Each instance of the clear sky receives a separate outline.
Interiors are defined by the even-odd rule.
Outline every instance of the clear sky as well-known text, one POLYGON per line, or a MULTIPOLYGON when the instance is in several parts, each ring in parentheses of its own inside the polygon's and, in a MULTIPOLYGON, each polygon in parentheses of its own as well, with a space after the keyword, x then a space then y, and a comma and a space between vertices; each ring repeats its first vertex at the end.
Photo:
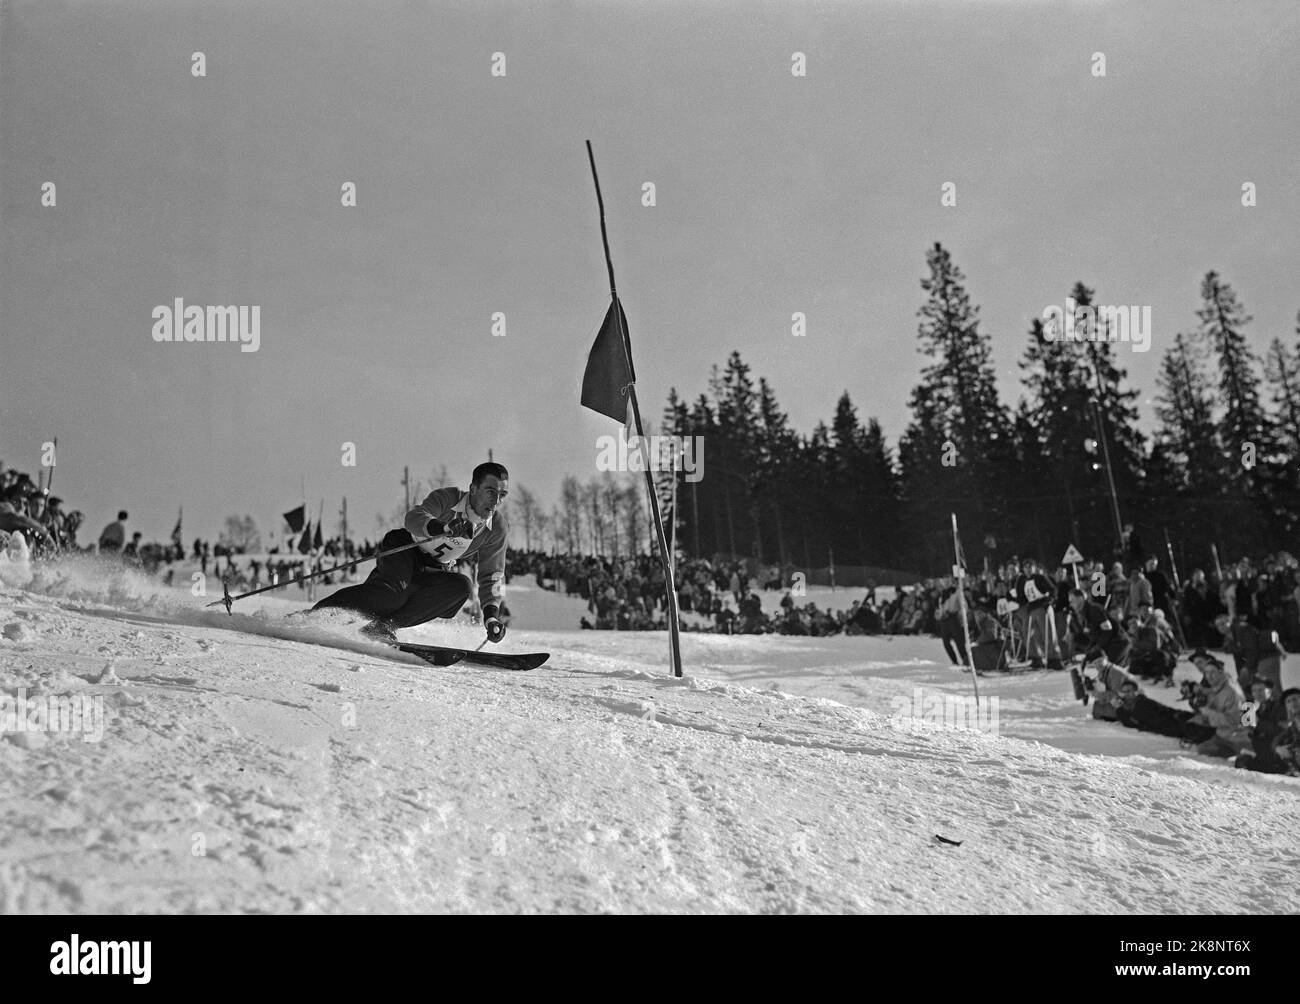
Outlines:
POLYGON ((1126 356, 1132 380, 1149 400, 1159 355, 1178 331, 1194 327, 1201 277, 1213 267, 1232 283, 1255 319, 1248 332, 1257 349, 1295 330, 1300 278, 1300 3, 655 3, 90 2, 28 1, 0 5, 0 460, 35 472, 42 441, 60 437, 55 493, 86 513, 92 536, 124 506, 147 538, 166 537, 183 502, 187 537, 215 535, 225 514, 250 512, 267 531, 301 496, 333 513, 346 493, 355 526, 373 536, 376 513, 400 502, 402 465, 424 477, 444 462, 461 484, 489 449, 550 506, 563 474, 594 475, 597 439, 615 424, 578 406, 582 367, 609 298, 584 139, 593 140, 646 416, 657 419, 670 385, 693 399, 733 348, 770 381, 800 432, 829 417, 842 390, 896 442, 921 365, 915 338, 926 247, 941 240, 965 272, 1011 401, 1029 322, 1083 279, 1104 303, 1152 306, 1153 350, 1126 356), (261 347, 154 342, 152 309, 179 296, 189 304, 260 305, 261 347), (340 207, 340 187, 357 183, 358 208, 340 207), (39 206, 44 182, 57 184, 57 208, 39 206), (1258 207, 1241 207, 1244 181, 1258 185, 1258 207), (192 52, 205 53, 207 77, 190 76, 192 52), (793 312, 807 314, 807 337, 790 335, 793 312), (939 205, 943 183, 956 183, 957 207, 939 205), (807 77, 791 75, 793 52, 806 53, 807 77), (356 443, 357 466, 340 464, 342 443, 356 443), (641 206, 642 183, 656 184, 657 206, 641 206), (506 314, 507 336, 491 336, 493 313, 506 314), (493 52, 506 54, 506 76, 491 75, 493 52), (1092 75, 1092 53, 1105 53, 1106 77, 1092 75))

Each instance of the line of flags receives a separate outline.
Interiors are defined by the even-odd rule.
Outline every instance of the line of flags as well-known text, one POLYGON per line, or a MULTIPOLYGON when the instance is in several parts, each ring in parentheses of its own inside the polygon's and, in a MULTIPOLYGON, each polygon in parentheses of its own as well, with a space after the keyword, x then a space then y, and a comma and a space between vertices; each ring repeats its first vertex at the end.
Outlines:
POLYGON ((281 514, 291 532, 296 534, 300 534, 296 549, 300 554, 308 554, 314 549, 321 549, 324 544, 321 522, 317 521, 314 530, 310 521, 306 516, 305 504, 281 514))

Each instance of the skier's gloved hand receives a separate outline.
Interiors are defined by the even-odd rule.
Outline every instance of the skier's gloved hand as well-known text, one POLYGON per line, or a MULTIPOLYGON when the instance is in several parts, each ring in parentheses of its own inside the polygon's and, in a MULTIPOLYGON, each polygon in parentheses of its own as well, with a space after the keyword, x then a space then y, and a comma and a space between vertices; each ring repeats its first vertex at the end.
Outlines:
POLYGON ((495 606, 489 605, 484 608, 484 625, 488 640, 495 644, 500 642, 506 633, 506 627, 498 617, 499 609, 495 606))
POLYGON ((473 525, 466 517, 459 517, 446 525, 445 532, 454 537, 473 537, 473 525))
POLYGON ((431 518, 426 525, 425 534, 428 537, 435 537, 443 535, 446 530, 444 524, 437 520, 431 518))

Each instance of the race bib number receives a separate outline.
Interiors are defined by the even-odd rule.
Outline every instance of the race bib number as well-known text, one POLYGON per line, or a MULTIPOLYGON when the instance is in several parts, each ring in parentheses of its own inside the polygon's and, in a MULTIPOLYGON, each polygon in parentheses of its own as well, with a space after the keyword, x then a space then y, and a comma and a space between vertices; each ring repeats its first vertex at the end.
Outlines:
POLYGON ((1033 580, 1030 579, 1025 582, 1024 590, 1027 600, 1032 603, 1045 597, 1045 594, 1040 591, 1033 580))
POLYGON ((445 534, 434 538, 420 545, 421 550, 440 563, 453 563, 462 557, 472 542, 473 537, 445 534))

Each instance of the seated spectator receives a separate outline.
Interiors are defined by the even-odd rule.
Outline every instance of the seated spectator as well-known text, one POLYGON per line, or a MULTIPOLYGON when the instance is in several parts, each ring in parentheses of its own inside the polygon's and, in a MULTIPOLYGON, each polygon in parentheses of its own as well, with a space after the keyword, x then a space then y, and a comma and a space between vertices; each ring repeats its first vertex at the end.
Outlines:
POLYGON ((54 541, 49 532, 40 522, 30 517, 21 509, 23 496, 22 491, 16 484, 6 489, 3 501, 0 501, 0 530, 11 532, 24 531, 32 544, 38 539, 44 540, 53 547, 54 541))
POLYGON ((1251 689, 1251 702, 1245 706, 1245 723, 1248 727, 1252 748, 1242 752, 1237 758, 1235 766, 1265 773, 1284 773, 1283 764, 1277 759, 1274 749, 1274 742, 1286 726, 1286 711, 1282 702, 1277 698, 1272 681, 1259 676, 1253 681, 1251 689))
POLYGON ((1281 769, 1277 772, 1300 778, 1300 688, 1288 688, 1283 694, 1286 721, 1273 744, 1274 759, 1281 769))
POLYGON ((1139 608, 1138 616, 1131 635, 1132 643, 1129 668, 1135 675, 1155 681, 1167 681, 1172 687, 1172 673, 1177 661, 1178 647, 1171 630, 1161 611, 1152 609, 1151 605, 1143 603, 1139 608))
POLYGON ((972 661, 976 672, 981 674, 998 671, 1007 672, 1010 668, 1004 630, 998 622, 996 616, 986 610, 977 610, 975 616, 977 629, 972 644, 972 661))
POLYGON ((1249 734, 1243 723, 1243 708, 1244 698, 1235 678, 1227 672, 1222 662, 1213 656, 1207 656, 1202 662, 1204 677, 1203 685, 1199 689, 1204 698, 1204 702, 1192 720, 1195 724, 1212 726, 1215 732, 1214 736, 1196 745, 1196 751, 1202 755, 1233 758, 1251 746, 1249 734))

